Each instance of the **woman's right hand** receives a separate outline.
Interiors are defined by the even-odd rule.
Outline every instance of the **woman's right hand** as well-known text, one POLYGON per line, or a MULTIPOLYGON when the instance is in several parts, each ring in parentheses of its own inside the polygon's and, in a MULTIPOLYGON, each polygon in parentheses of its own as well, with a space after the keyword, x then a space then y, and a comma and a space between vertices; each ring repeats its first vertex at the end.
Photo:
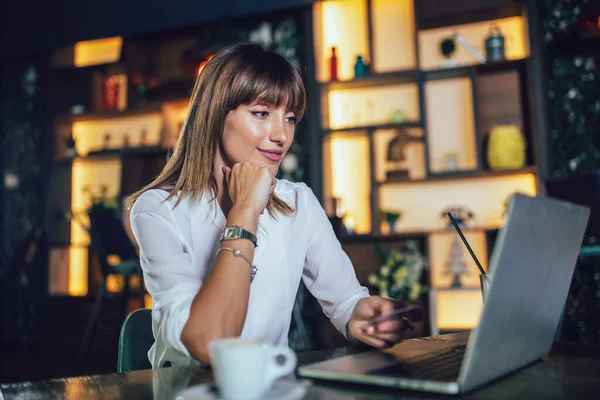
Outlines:
POLYGON ((237 163, 231 168, 224 166, 223 170, 225 177, 228 192, 234 207, 250 208, 258 214, 262 213, 268 204, 269 198, 276 184, 276 179, 267 168, 248 163, 237 163))

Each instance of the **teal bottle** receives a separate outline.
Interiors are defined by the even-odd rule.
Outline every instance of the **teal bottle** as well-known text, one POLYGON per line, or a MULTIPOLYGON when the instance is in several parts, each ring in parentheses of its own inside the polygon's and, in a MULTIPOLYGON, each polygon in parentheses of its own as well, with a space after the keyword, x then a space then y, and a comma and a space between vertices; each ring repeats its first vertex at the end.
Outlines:
POLYGON ((356 62, 354 66, 354 74, 355 78, 363 77, 367 75, 367 69, 362 57, 361 55, 357 56, 356 62))

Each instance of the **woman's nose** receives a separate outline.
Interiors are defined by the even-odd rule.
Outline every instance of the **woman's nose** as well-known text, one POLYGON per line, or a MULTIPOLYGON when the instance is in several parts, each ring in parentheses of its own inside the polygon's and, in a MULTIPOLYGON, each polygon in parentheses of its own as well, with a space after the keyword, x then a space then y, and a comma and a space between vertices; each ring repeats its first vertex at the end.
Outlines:
POLYGON ((288 139, 288 134, 286 125, 286 121, 278 122, 274 121, 271 128, 270 140, 277 143, 282 144, 286 143, 288 139))

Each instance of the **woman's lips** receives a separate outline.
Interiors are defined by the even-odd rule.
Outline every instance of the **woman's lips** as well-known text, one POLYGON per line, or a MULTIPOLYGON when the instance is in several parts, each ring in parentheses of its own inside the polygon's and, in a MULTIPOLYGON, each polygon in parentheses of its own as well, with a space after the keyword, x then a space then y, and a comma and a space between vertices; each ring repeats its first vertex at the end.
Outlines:
POLYGON ((280 162, 282 158, 283 154, 283 152, 279 151, 271 151, 258 149, 258 150, 264 157, 273 162, 280 162))

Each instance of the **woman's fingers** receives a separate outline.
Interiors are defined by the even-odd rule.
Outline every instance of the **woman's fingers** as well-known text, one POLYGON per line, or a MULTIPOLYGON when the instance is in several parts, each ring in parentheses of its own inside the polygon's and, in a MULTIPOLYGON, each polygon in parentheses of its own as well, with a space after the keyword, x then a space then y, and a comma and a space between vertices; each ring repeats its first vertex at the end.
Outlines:
POLYGON ((374 347, 380 348, 389 346, 389 343, 382 339, 380 339, 376 337, 365 335, 361 336, 363 337, 358 338, 360 341, 366 344, 370 345, 374 347))

